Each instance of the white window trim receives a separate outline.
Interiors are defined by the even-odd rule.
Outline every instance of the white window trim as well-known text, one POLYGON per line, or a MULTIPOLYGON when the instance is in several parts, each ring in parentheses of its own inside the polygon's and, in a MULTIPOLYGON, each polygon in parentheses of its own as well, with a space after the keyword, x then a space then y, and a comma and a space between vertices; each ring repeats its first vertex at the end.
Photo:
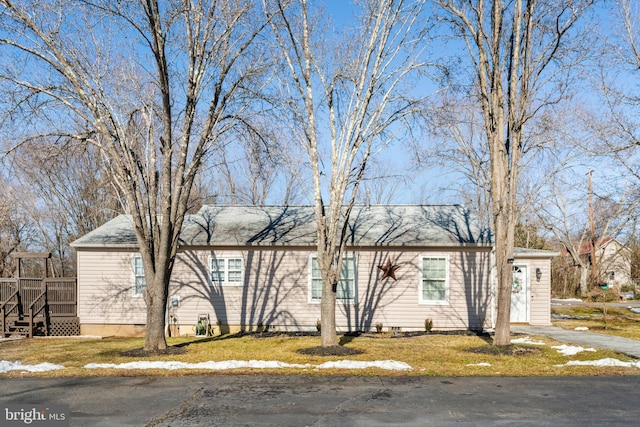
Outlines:
MULTIPOLYGON (((336 304, 353 305, 357 305, 358 289, 358 259, 356 253, 343 255, 343 262, 347 259, 353 259, 354 263, 354 267, 353 290, 354 298, 348 299, 342 299, 336 298, 336 304)), ((321 299, 314 299, 312 294, 313 284, 313 258, 317 259, 317 254, 313 253, 309 255, 308 262, 308 302, 311 304, 321 304, 321 299)))
MULTIPOLYGON (((146 276, 145 279, 145 287, 141 293, 136 292, 137 288, 137 280, 138 276, 136 274, 136 260, 139 259, 142 264, 142 259, 140 253, 134 253, 131 259, 132 275, 132 293, 133 297, 138 298, 143 297, 144 293, 144 289, 146 289, 146 276)), ((144 273, 144 264, 143 266, 143 275, 144 273)))
POLYGON ((436 254, 420 255, 419 268, 419 275, 418 292, 419 304, 430 305, 450 305, 450 262, 449 255, 436 254), (423 263, 424 259, 445 259, 445 300, 425 300, 423 297, 423 263))
POLYGON ((240 287, 244 286, 245 278, 245 272, 246 268, 244 258, 242 254, 234 255, 223 255, 217 256, 214 254, 210 254, 208 260, 208 281, 210 286, 214 286, 214 283, 212 277, 212 260, 215 259, 219 261, 222 260, 224 261, 224 270, 225 276, 221 283, 215 283, 216 286, 231 287, 240 287), (229 282, 228 279, 229 268, 228 267, 228 261, 232 259, 237 259, 241 260, 242 267, 241 270, 241 278, 239 282, 229 282))

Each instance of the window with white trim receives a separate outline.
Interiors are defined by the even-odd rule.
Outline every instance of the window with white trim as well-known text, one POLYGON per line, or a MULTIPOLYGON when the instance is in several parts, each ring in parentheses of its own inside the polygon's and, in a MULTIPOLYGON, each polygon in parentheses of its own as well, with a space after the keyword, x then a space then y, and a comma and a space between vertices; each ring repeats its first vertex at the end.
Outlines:
POLYGON ((421 279, 420 302, 446 302, 448 299, 448 258, 444 256, 423 256, 421 262, 421 279))
POLYGON ((243 286, 244 266, 243 258, 238 256, 226 257, 220 257, 210 256, 210 278, 212 284, 222 286, 243 286))
MULTIPOLYGON (((339 279, 336 290, 336 299, 347 302, 352 301, 355 297, 355 279, 356 263, 354 257, 343 257, 340 279, 339 279)), ((322 291, 322 280, 320 268, 317 257, 315 255, 311 257, 311 301, 321 301, 322 291)))
POLYGON ((146 281, 145 277, 143 264, 141 256, 137 254, 133 258, 133 270, 134 274, 133 293, 136 296, 142 295, 146 287, 146 281))

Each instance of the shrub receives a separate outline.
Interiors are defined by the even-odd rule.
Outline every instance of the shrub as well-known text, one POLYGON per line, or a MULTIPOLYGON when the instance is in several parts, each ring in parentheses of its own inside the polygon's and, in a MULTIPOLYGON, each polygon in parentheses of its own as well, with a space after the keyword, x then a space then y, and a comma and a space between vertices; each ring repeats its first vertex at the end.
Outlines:
POLYGON ((635 289, 634 285, 630 284, 625 284, 621 286, 621 292, 634 292, 635 290, 635 289))
POLYGON ((426 317, 424 327, 425 325, 425 330, 426 332, 430 332, 432 330, 433 326, 433 321, 431 318, 427 318, 426 317))
POLYGON ((376 330, 378 333, 382 332, 383 326, 383 324, 381 323, 377 323, 375 326, 376 330))

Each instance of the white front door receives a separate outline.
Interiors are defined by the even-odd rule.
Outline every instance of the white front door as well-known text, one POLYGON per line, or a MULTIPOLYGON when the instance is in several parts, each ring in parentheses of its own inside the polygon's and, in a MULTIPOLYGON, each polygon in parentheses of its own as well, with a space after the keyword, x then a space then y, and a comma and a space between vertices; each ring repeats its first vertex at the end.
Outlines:
POLYGON ((513 265, 513 280, 511 298, 511 304, 510 321, 513 323, 529 323, 529 282, 528 265, 513 265))

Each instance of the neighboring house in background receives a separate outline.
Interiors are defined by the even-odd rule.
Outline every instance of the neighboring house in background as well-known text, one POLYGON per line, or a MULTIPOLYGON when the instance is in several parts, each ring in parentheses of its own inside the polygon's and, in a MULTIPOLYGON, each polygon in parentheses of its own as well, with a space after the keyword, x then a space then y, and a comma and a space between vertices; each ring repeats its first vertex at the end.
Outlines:
MULTIPOLYGON (((596 243, 596 266, 598 273, 599 280, 603 283, 620 288, 621 286, 633 283, 631 276, 631 260, 632 250, 613 238, 609 237, 599 239, 596 243)), ((591 260, 592 256, 590 241, 583 241, 580 247, 580 256, 586 258, 589 265, 593 265, 591 260)))
MULTIPOLYGON (((424 330, 425 320, 432 319, 434 329, 481 329, 495 326, 495 271, 490 238, 467 210, 459 206, 395 206, 356 206, 352 213, 348 231, 348 243, 337 293, 336 323, 340 331, 369 331, 380 323, 385 328, 398 327, 404 330, 424 330), (395 267, 395 278, 383 278, 382 266, 390 262, 395 267)), ((312 207, 293 207, 205 206, 196 214, 187 216, 181 234, 180 245, 170 286, 167 318, 173 333, 194 334, 194 326, 201 315, 206 315, 223 333, 267 327, 271 330, 315 330, 320 316, 321 281, 316 259, 316 234, 315 215, 312 207)), ((118 335, 141 335, 144 330, 146 312, 143 297, 144 275, 130 216, 122 215, 75 241, 72 245, 77 251, 78 290, 78 313, 83 334, 118 335)), ((515 278, 512 305, 512 321, 543 325, 550 325, 550 259, 556 252, 517 249, 514 262, 515 278)))

